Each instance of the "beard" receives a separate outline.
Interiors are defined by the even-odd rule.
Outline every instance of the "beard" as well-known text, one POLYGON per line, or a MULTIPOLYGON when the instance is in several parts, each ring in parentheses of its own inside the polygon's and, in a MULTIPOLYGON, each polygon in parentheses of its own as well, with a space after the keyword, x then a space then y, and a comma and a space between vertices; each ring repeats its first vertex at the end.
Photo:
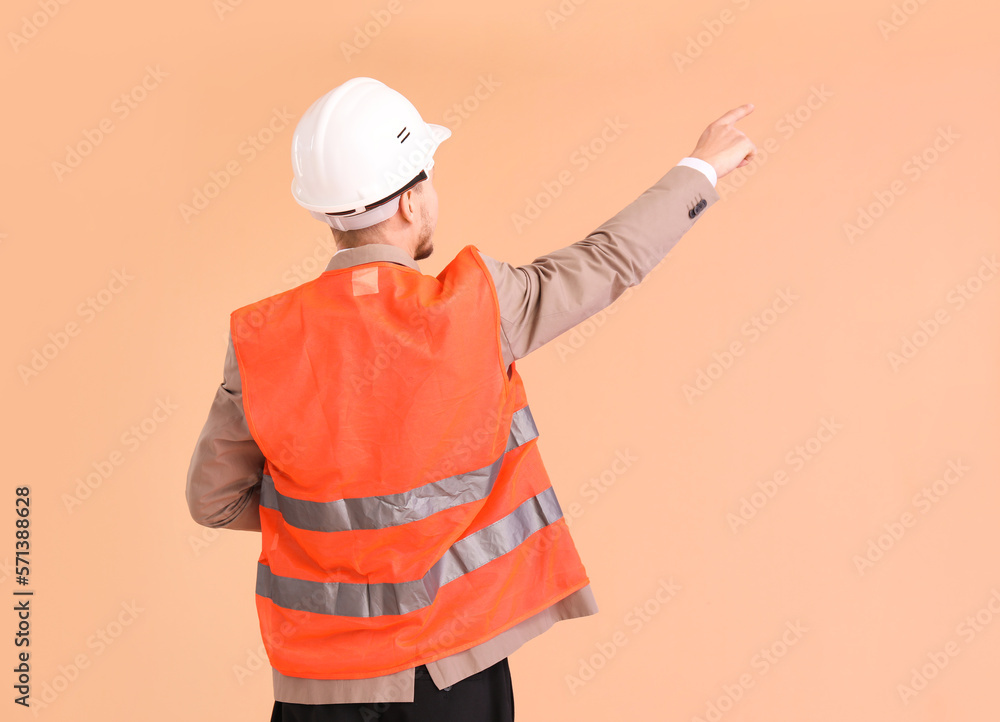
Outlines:
POLYGON ((414 260, 421 260, 430 256, 433 251, 433 243, 432 241, 433 229, 426 214, 422 216, 422 226, 419 240, 415 249, 414 260))

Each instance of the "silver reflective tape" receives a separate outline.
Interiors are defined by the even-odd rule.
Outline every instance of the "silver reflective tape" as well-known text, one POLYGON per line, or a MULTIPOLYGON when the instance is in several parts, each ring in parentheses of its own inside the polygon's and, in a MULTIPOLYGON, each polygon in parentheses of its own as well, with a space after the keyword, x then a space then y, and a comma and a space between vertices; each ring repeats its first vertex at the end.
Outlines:
POLYGON ((514 550, 536 532, 558 520, 563 515, 553 488, 549 488, 521 504, 507 516, 453 544, 422 579, 405 582, 373 584, 340 582, 317 582, 275 575, 266 564, 258 563, 256 593, 271 600, 278 606, 290 609, 349 617, 368 617, 405 614, 429 606, 442 586, 514 550))
POLYGON ((445 555, 425 574, 425 582, 430 581, 434 590, 486 564, 496 558, 510 552, 522 543, 532 534, 563 516, 553 489, 549 488, 522 503, 511 513, 481 530, 454 543, 445 555))
POLYGON ((506 452, 538 436, 539 434, 529 408, 526 404, 512 415, 511 425, 506 452))
POLYGON ((266 564, 258 563, 256 590, 257 594, 271 599, 277 606, 302 611, 351 617, 372 617, 390 614, 405 614, 427 606, 431 603, 426 590, 420 580, 395 584, 367 584, 336 582, 316 582, 274 575, 266 564))
POLYGON ((317 502, 298 499, 278 493, 270 475, 263 475, 260 495, 260 506, 278 510, 287 525, 306 530, 328 532, 381 529, 417 521, 453 507, 486 498, 495 484, 505 453, 539 436, 528 406, 526 406, 513 413, 506 451, 491 464, 476 470, 455 475, 423 485, 399 494, 344 499, 327 502, 317 502))

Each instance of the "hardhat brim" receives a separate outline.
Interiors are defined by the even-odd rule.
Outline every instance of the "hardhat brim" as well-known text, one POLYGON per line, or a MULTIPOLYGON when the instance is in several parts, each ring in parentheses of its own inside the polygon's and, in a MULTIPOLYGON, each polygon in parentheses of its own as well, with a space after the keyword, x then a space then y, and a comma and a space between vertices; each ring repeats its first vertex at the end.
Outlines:
POLYGON ((445 126, 428 123, 427 125, 430 127, 434 134, 436 141, 440 143, 451 137, 452 131, 445 126))

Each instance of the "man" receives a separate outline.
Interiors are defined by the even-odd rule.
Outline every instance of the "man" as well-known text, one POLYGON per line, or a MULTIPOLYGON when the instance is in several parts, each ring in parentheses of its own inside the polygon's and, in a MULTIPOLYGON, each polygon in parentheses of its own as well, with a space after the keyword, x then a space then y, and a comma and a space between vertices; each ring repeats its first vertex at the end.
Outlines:
POLYGON ((706 209, 718 200, 716 180, 753 160, 757 148, 734 124, 753 110, 752 104, 735 108, 705 128, 693 152, 629 205, 583 240, 515 268, 466 245, 436 278, 421 274, 417 262, 431 255, 438 211, 433 154, 451 131, 425 122, 406 97, 370 78, 353 78, 316 101, 301 118, 292 143, 294 199, 332 229, 338 249, 319 278, 233 312, 224 375, 193 455, 186 485, 192 518, 205 526, 262 531, 255 598, 276 692, 272 720, 513 720, 514 705, 507 656, 556 622, 599 611, 537 448, 538 433, 515 361, 600 311, 646 276, 706 209))

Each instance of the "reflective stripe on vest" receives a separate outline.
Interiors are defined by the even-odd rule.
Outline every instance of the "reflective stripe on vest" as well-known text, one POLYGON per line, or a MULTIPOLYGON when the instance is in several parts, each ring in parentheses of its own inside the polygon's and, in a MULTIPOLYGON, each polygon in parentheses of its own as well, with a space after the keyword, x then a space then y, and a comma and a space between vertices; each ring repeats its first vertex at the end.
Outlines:
POLYGON ((479 469, 455 475, 420 486, 406 492, 390 495, 343 499, 329 502, 317 502, 293 498, 282 494, 275 489, 272 476, 263 475, 260 495, 260 505, 280 512, 285 523, 300 529, 327 532, 380 529, 419 520, 441 511, 463 504, 484 499, 492 490, 506 453, 539 435, 527 404, 513 414, 508 442, 505 451, 492 463, 479 469))
POLYGON ((285 608, 317 613, 353 617, 369 617, 406 614, 429 606, 442 586, 517 548, 534 533, 563 517, 554 490, 550 487, 537 495, 528 499, 500 520, 456 542, 422 579, 405 582, 373 584, 338 582, 316 582, 274 575, 266 564, 258 563, 256 593, 285 608))

